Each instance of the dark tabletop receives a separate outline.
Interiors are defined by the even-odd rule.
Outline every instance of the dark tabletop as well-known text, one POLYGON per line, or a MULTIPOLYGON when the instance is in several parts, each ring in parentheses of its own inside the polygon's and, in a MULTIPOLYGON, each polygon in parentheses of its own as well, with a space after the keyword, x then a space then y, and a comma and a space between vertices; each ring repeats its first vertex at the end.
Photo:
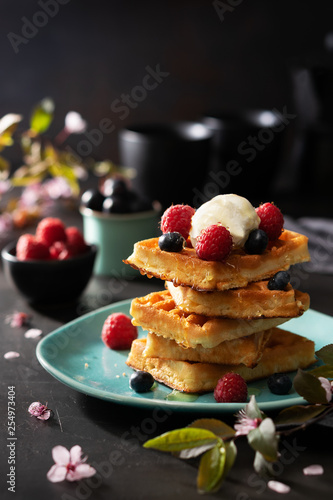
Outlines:
MULTIPOLYGON (((2 271, 0 272, 1 387, 2 446, 1 453, 1 498, 94 499, 166 499, 203 498, 196 490, 197 462, 181 460, 166 453, 145 449, 141 446, 148 439, 169 430, 185 426, 199 416, 194 413, 173 412, 156 421, 153 411, 115 404, 81 394, 59 382, 44 370, 36 359, 35 350, 38 340, 24 338, 25 328, 13 328, 5 322, 5 316, 15 311, 31 313, 31 326, 42 330, 44 337, 60 326, 84 313, 111 303, 161 289, 161 282, 142 277, 128 282, 120 288, 114 278, 94 277, 78 302, 61 307, 45 308, 28 305, 6 281, 2 271), (45 476, 53 463, 51 451, 54 446, 61 445, 70 448, 78 443, 89 457, 87 461, 99 471, 91 481, 50 483, 45 476), (7 424, 7 393, 10 386, 15 387, 16 409, 15 474, 16 491, 14 495, 8 491, 9 455, 7 424), (27 409, 32 401, 47 402, 56 414, 49 421, 43 422, 28 414, 27 409), (2 355, 8 351, 18 351, 21 357, 5 361, 2 355)), ((327 420, 281 440, 281 447, 288 449, 276 472, 276 479, 291 486, 291 492, 285 497, 290 499, 313 498, 331 498, 333 479, 332 454, 333 424, 327 420), (325 471, 324 475, 311 477, 303 475, 303 468, 312 464, 322 464, 325 471)), ((238 454, 236 464, 219 492, 205 497, 241 500, 278 498, 253 471, 253 452, 243 438, 237 441, 238 454)), ((326 314, 332 314, 332 275, 305 275, 302 290, 311 293, 311 308, 326 314)), ((233 417, 221 415, 222 419, 233 425, 233 417)))

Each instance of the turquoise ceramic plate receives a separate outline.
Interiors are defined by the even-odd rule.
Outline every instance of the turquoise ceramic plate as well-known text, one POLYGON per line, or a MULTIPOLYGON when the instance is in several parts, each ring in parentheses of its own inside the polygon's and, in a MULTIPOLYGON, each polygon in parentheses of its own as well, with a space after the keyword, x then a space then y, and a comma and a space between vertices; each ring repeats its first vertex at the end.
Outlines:
MULTIPOLYGON (((142 394, 135 393, 129 386, 129 379, 133 371, 125 363, 129 351, 114 351, 104 346, 101 337, 101 332, 104 321, 108 315, 114 312, 122 312, 129 315, 130 299, 105 307, 83 316, 59 328, 42 339, 37 346, 37 357, 42 366, 59 381, 72 388, 87 395, 117 403, 145 408, 166 407, 175 410, 212 413, 227 412, 235 412, 244 407, 244 403, 216 403, 212 393, 202 395, 188 399, 182 399, 180 393, 171 395, 171 389, 161 384, 156 384, 150 392, 142 394), (170 398, 175 397, 175 401, 170 398)), ((333 318, 309 309, 302 317, 288 321, 288 329, 293 332, 315 340, 316 350, 331 342, 331 333, 333 325, 333 318)), ((276 396, 267 389, 266 379, 248 384, 250 394, 255 394, 260 407, 263 411, 279 409, 291 405, 304 403, 304 399, 300 397, 292 390, 287 396, 276 396)), ((139 328, 139 336, 146 335, 139 328)))

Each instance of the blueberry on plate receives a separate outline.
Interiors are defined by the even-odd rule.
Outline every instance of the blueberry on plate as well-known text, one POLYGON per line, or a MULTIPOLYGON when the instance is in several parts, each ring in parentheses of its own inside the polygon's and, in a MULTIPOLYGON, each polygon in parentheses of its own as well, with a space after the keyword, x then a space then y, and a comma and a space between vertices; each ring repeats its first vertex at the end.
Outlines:
POLYGON ((266 250, 269 240, 268 236, 266 232, 260 229, 256 229, 251 231, 246 242, 244 246, 245 251, 249 254, 262 254, 266 250))
POLYGON ((131 389, 138 393, 142 393, 147 392, 151 389, 154 383, 154 379, 152 375, 150 373, 142 371, 137 371, 131 375, 129 383, 131 389))
POLYGON ((290 274, 286 271, 278 271, 269 281, 267 286, 269 290, 284 290, 290 281, 290 274))
POLYGON ((81 197, 81 203, 83 207, 89 208, 92 210, 98 211, 102 211, 104 200, 105 198, 103 194, 97 189, 89 189, 84 192, 81 197))
POLYGON ((288 394, 292 386, 292 382, 290 378, 287 374, 283 373, 276 373, 267 378, 267 385, 269 389, 273 394, 280 395, 284 395, 288 394))
POLYGON ((158 243, 161 250, 169 252, 178 252, 182 251, 186 243, 184 238, 180 233, 176 232, 168 232, 159 237, 158 243))

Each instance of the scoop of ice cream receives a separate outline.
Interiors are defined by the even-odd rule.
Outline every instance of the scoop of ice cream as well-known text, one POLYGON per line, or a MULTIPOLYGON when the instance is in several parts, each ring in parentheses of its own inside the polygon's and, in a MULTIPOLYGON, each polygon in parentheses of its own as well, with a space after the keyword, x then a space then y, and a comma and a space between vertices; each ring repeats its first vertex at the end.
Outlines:
POLYGON ((192 218, 192 224, 190 232, 191 244, 195 247, 197 238, 202 230, 208 226, 214 224, 221 224, 229 230, 233 239, 234 245, 239 247, 244 245, 251 231, 259 227, 260 219, 251 203, 246 198, 233 194, 226 194, 217 196, 200 206, 192 218))

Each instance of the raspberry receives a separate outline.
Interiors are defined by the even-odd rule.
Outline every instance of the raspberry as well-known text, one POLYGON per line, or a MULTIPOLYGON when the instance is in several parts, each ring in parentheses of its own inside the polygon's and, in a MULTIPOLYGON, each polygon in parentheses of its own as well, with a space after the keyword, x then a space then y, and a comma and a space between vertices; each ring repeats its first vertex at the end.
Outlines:
POLYGON ((164 213, 161 220, 161 229, 163 233, 174 232, 178 232, 187 240, 191 226, 191 219, 195 212, 195 209, 188 205, 183 205, 179 204, 170 206, 164 213))
POLYGON ((36 231, 36 238, 47 246, 49 247, 56 241, 66 241, 66 237, 65 226, 59 218, 48 217, 41 220, 37 226, 36 231))
POLYGON ((214 396, 215 400, 219 403, 224 402, 226 403, 231 402, 246 402, 248 394, 247 385, 243 377, 236 373, 231 372, 226 374, 221 378, 219 380, 215 388, 214 392, 214 396))
POLYGON ((34 235, 28 234, 23 234, 18 240, 16 247, 16 253, 17 259, 22 261, 34 259, 37 260, 45 260, 50 257, 48 248, 41 242, 36 239, 34 235))
POLYGON ((62 241, 56 241, 50 246, 49 250, 51 259, 59 259, 60 254, 64 251, 66 250, 66 244, 62 241))
POLYGON ((72 255, 77 255, 83 253, 87 250, 87 245, 81 232, 78 228, 74 227, 67 227, 65 230, 66 235, 67 239, 67 247, 72 255))
POLYGON ((130 348, 133 340, 134 340, 138 337, 137 328, 131 322, 131 318, 122 313, 113 313, 108 316, 104 323, 102 330, 102 339, 106 346, 112 349, 116 349, 121 350, 130 348))
POLYGON ((213 224, 202 230, 198 237, 195 249, 197 254, 200 259, 212 261, 223 261, 229 254, 231 250, 233 241, 230 233, 224 226, 213 224))
POLYGON ((279 208, 272 203, 267 202, 263 204, 256 208, 256 214, 260 217, 261 221, 258 229, 265 231, 270 241, 274 241, 281 235, 284 223, 284 219, 282 214, 279 208))

